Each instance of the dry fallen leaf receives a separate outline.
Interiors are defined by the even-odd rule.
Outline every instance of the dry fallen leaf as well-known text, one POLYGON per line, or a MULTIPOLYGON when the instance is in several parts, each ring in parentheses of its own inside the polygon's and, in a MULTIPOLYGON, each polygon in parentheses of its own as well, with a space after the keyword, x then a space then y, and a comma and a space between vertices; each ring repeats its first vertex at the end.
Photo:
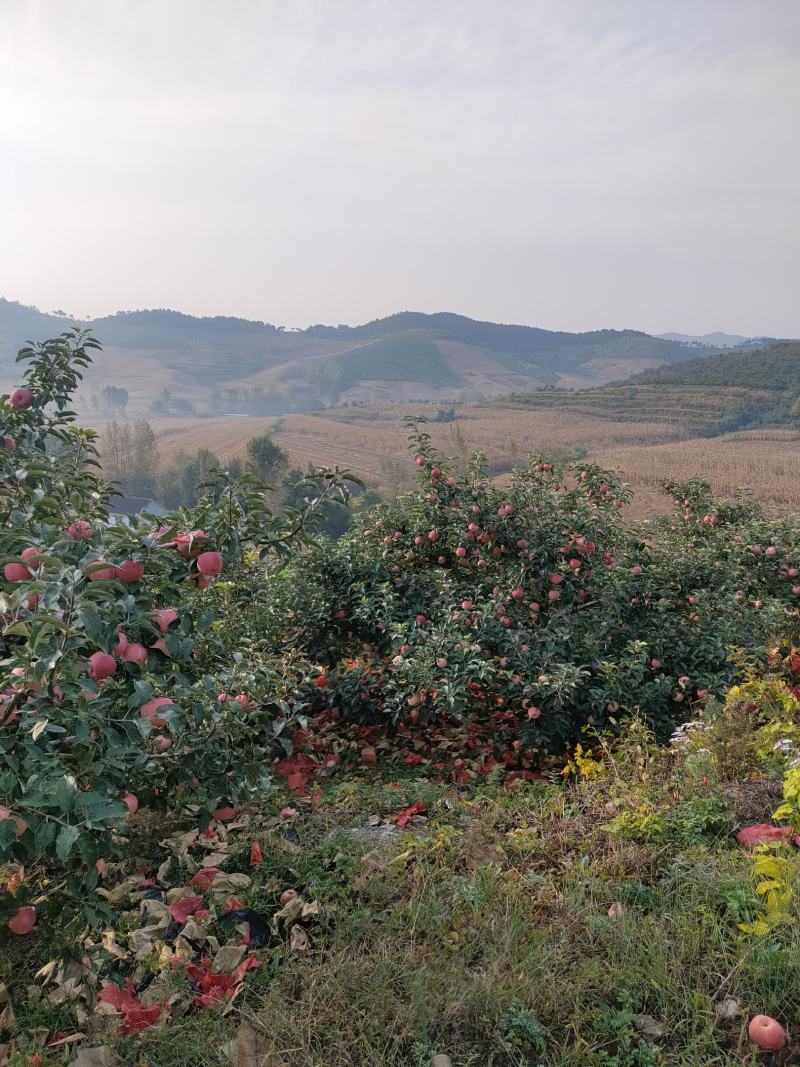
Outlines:
POLYGON ((0 981, 0 1031, 8 1031, 12 1034, 16 1032, 17 1026, 12 1004, 8 990, 5 984, 0 981))
POLYGON ((633 1016, 633 1020, 637 1030, 649 1039, 658 1039, 664 1036, 665 1032, 665 1025, 647 1013, 633 1016))
POLYGON ((76 1057, 72 1062, 71 1067, 114 1067, 119 1062, 116 1053, 109 1046, 99 1046, 85 1047, 79 1049, 76 1057))
POLYGON ((234 1067, 286 1067, 285 1062, 275 1050, 267 1036, 256 1031, 249 1023, 245 1022, 240 1025, 234 1040, 226 1044, 221 1051, 227 1063, 234 1067))
POLYGON ((290 950, 294 952, 298 952, 302 953, 308 951, 309 947, 309 940, 308 935, 304 929, 298 925, 291 926, 290 937, 290 950))

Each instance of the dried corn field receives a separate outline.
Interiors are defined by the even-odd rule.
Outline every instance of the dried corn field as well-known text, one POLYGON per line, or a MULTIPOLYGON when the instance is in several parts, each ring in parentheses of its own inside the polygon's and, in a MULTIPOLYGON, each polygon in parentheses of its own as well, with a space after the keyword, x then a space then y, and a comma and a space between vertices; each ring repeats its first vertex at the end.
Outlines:
POLYGON ((310 466, 335 464, 352 470, 381 492, 392 495, 412 483, 414 472, 407 449, 406 415, 427 414, 427 428, 437 448, 463 466, 473 451, 481 450, 498 478, 527 461, 529 454, 539 449, 565 456, 584 449, 588 460, 622 471, 635 490, 632 514, 640 516, 669 507, 657 489, 664 479, 707 478, 720 495, 734 496, 745 487, 772 509, 800 510, 800 481, 797 476, 800 453, 800 433, 787 430, 759 430, 711 438, 688 437, 685 430, 668 423, 619 421, 587 414, 493 404, 459 406, 454 422, 435 421, 439 408, 397 404, 343 409, 322 413, 276 417, 166 418, 151 421, 158 440, 161 466, 168 466, 178 452, 190 453, 207 447, 224 462, 244 453, 247 439, 268 432, 287 453, 292 466, 305 470, 310 466))

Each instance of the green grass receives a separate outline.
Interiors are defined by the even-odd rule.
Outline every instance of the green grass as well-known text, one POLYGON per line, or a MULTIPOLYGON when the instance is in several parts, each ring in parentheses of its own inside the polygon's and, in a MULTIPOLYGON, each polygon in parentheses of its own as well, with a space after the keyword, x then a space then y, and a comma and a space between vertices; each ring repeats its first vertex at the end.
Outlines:
MULTIPOLYGON (((168 1024, 127 1039, 109 1038, 124 1064, 152 1067, 218 1067, 232 1061, 226 1048, 244 1022, 263 1035, 264 1067, 425 1067, 436 1052, 449 1054, 455 1067, 628 1067, 757 1064, 744 1033, 749 1016, 764 1011, 792 1027, 800 1024, 800 929, 789 924, 760 939, 741 934, 737 925, 760 914, 749 857, 730 835, 735 819, 707 753, 676 761, 635 726, 622 746, 609 753, 598 775, 572 784, 522 783, 505 788, 497 775, 468 792, 406 772, 399 780, 363 773, 330 782, 320 803, 297 816, 300 846, 267 848, 247 895, 247 906, 268 910, 287 887, 319 902, 320 916, 306 954, 293 954, 285 943, 270 944, 231 1011, 175 1009, 168 1024), (383 849, 347 831, 368 826, 371 815, 388 819, 417 799, 429 808, 383 849), (742 1010, 732 1022, 719 1021, 716 1008, 724 997, 734 997, 742 1010), (649 1037, 636 1026, 642 1015, 655 1017, 664 1033, 649 1037), (615 901, 623 905, 622 915, 608 915, 615 901)), ((68 1013, 24 993, 46 946, 32 943, 27 960, 16 943, 14 1002, 21 1029, 70 1030, 68 1013)), ((228 869, 246 870, 247 831, 228 869)))

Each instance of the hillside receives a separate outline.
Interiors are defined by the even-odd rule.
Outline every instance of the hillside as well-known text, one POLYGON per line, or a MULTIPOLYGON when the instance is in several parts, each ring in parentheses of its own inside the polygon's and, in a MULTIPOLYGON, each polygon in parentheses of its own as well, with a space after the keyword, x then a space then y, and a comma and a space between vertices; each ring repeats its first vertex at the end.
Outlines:
POLYGON ((296 331, 262 322, 224 316, 198 317, 162 309, 124 312, 84 322, 0 299, 0 385, 12 385, 14 354, 25 341, 54 335, 74 325, 89 326, 104 346, 104 356, 89 373, 80 401, 91 409, 105 385, 128 390, 130 414, 150 414, 152 402, 160 397, 168 413, 213 414, 228 412, 267 415, 316 410, 334 404, 383 400, 474 400, 550 386, 581 388, 627 377, 643 370, 692 358, 696 348, 633 330, 600 330, 577 334, 525 326, 481 322, 460 315, 404 312, 358 326, 316 326, 296 331))
POLYGON ((688 433, 709 436, 762 427, 793 426, 800 396, 800 343, 781 343, 752 351, 746 350, 720 353, 647 370, 629 380, 565 394, 549 390, 514 395, 512 402, 533 408, 557 408, 565 412, 624 421, 667 423, 688 433))

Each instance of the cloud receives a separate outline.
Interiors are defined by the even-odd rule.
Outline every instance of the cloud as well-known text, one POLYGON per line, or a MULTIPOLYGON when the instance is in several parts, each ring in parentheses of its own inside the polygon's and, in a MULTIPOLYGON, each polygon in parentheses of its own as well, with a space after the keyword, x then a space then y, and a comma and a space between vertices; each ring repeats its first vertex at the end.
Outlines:
POLYGON ((794 118, 800 109, 800 20, 795 0, 773 0, 768 12, 746 0, 604 0, 503 0, 416 0, 170 1, 73 0, 64 6, 42 0, 0 9, 0 198, 6 218, 0 292, 36 303, 95 313, 127 306, 178 306, 186 310, 244 314, 279 322, 360 321, 401 308, 450 309, 484 317, 579 329, 602 325, 799 334, 797 311, 800 140, 794 118))

